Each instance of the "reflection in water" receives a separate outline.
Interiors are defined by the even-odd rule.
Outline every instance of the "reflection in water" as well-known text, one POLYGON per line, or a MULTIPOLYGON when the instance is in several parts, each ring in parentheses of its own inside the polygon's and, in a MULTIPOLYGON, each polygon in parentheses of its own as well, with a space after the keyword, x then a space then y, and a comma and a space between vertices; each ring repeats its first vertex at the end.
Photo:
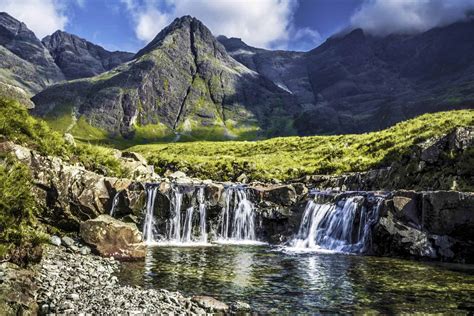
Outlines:
POLYGON ((394 313, 407 312, 461 312, 474 306, 474 266, 429 264, 395 259, 357 256, 340 254, 312 253, 289 254, 280 252, 268 246, 239 246, 220 245, 212 247, 160 247, 150 248, 145 262, 124 262, 120 278, 125 283, 147 287, 164 288, 174 291, 178 290, 187 295, 210 295, 229 303, 236 300, 247 301, 257 312, 282 313, 353 312, 363 313, 368 312, 394 313))

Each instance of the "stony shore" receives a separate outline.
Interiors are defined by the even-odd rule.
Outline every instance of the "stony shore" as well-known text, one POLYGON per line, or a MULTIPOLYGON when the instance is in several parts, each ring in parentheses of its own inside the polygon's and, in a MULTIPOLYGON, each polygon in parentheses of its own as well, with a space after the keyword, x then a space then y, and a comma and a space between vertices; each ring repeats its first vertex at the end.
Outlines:
POLYGON ((180 293, 167 291, 163 289, 158 290, 152 289, 146 290, 140 288, 120 285, 114 274, 119 268, 120 263, 112 258, 104 258, 93 255, 84 255, 73 252, 61 246, 47 246, 45 250, 43 259, 38 267, 37 280, 38 289, 37 298, 40 314, 91 314, 96 315, 151 314, 205 314, 213 311, 217 311, 216 307, 204 308, 203 302, 199 302, 195 299, 187 298, 180 293))

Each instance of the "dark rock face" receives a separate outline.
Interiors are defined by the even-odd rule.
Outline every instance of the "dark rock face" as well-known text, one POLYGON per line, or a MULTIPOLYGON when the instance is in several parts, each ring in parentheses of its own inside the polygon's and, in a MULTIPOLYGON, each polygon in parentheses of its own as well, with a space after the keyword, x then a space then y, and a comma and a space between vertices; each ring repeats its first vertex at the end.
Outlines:
POLYGON ((322 45, 306 53, 270 51, 250 47, 238 39, 219 37, 221 42, 235 59, 277 84, 287 88, 295 97, 303 110, 293 123, 299 135, 311 135, 323 133, 341 133, 364 132, 378 130, 423 113, 462 108, 471 108, 474 97, 474 90, 472 85, 474 61, 474 21, 456 23, 442 28, 437 28, 418 35, 392 35, 385 37, 375 37, 365 34, 361 29, 330 38, 322 45))
POLYGON ((18 87, 30 94, 36 93, 48 86, 59 81, 64 80, 64 76, 55 63, 49 52, 31 30, 29 30, 25 24, 15 19, 6 13, 0 11, 0 67, 7 73, 0 76, 0 81, 10 85, 18 87))
POLYGON ((51 111, 59 111, 62 106, 72 104, 78 113, 86 118, 94 126, 102 128, 112 134, 132 137, 137 126, 151 125, 159 127, 162 134, 179 133, 199 137, 232 138, 249 131, 254 132, 259 128, 268 132, 282 135, 287 132, 281 127, 288 125, 280 119, 295 116, 299 107, 291 101, 292 96, 268 80, 234 60, 201 22, 193 18, 186 16, 175 21, 158 34, 156 38, 136 55, 133 61, 118 67, 112 72, 88 79, 56 86, 46 90, 35 96, 33 100, 37 106, 34 113, 38 115, 46 115, 51 111))
POLYGON ((117 51, 113 52, 108 51, 103 48, 77 36, 61 31, 57 31, 51 35, 44 38, 42 42, 49 51, 55 62, 62 71, 68 80, 82 78, 91 77, 112 69, 117 66, 132 59, 134 54, 126 52, 117 51))
POLYGON ((385 200, 378 223, 374 226, 372 252, 378 255, 435 259, 446 261, 469 262, 474 262, 474 241, 472 237, 474 233, 474 194, 448 191, 415 192, 411 191, 401 191, 393 193, 391 197, 385 200))

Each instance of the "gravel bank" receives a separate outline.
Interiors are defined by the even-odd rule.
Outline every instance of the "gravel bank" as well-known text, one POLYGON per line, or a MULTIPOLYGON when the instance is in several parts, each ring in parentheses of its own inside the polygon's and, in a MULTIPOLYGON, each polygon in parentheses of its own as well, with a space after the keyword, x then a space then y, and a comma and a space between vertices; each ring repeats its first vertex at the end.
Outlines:
POLYGON ((113 273, 119 269, 119 262, 113 259, 99 257, 92 255, 83 255, 66 251, 63 247, 48 246, 45 250, 44 256, 40 265, 37 278, 37 283, 39 287, 37 300, 41 314, 77 314, 81 313, 106 315, 129 314, 206 314, 205 310, 196 303, 176 292, 171 292, 164 290, 148 290, 120 285, 113 273))

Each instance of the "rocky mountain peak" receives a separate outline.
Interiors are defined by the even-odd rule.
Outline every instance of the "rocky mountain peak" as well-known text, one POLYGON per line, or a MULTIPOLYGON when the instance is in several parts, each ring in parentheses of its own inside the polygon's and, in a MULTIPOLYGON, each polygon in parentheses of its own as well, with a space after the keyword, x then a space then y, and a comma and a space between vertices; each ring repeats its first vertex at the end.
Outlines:
POLYGON ((92 43, 84 39, 72 34, 58 30, 51 35, 45 37, 42 42, 52 55, 56 64, 60 67, 67 79, 74 79, 94 76, 111 69, 129 60, 133 57, 133 53, 121 52, 111 52, 98 45, 92 43))
POLYGON ((0 76, 0 81, 6 84, 18 87, 29 93, 34 93, 39 91, 51 84, 65 79, 60 70, 55 64, 49 52, 31 30, 23 23, 4 12, 0 12, 0 66, 4 71, 0 76))
POLYGON ((161 31, 151 42, 136 54, 137 58, 159 47, 163 48, 164 47, 174 48, 178 47, 182 49, 183 45, 193 50, 193 53, 197 53, 202 48, 212 47, 212 49, 216 51, 215 56, 218 52, 222 57, 227 55, 224 48, 216 39, 208 28, 199 20, 188 15, 176 19, 168 26, 161 31))

